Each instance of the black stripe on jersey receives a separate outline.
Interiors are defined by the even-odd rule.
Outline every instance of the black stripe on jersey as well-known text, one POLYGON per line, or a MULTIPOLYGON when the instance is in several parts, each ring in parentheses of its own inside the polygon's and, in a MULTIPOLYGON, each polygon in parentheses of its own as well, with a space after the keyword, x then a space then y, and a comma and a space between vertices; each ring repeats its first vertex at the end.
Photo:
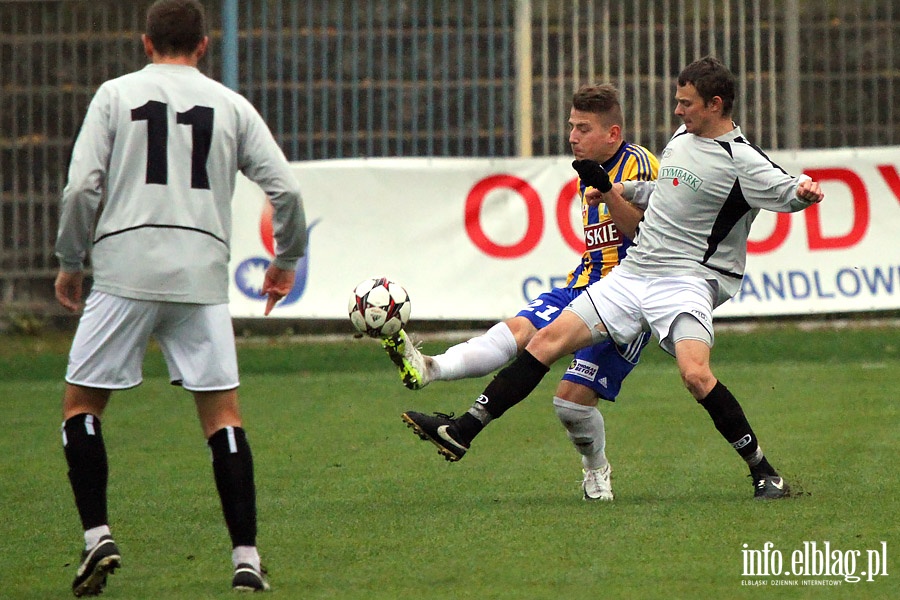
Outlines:
MULTIPOLYGON (((767 160, 773 168, 779 169, 782 173, 787 174, 787 172, 781 167, 770 159, 761 148, 750 142, 741 136, 737 136, 733 141, 737 143, 741 143, 745 144, 753 149, 767 160)), ((730 148, 728 153, 731 154, 730 148)))
POLYGON ((742 279, 744 275, 737 273, 732 272, 707 264, 705 266, 710 269, 724 275, 738 279, 742 279))
MULTIPOLYGON (((730 143, 725 141, 715 140, 729 155, 732 159, 734 158, 730 143)), ((736 141, 740 139, 741 138, 736 138, 736 141)))
POLYGON ((218 236, 208 231, 196 228, 178 225, 156 224, 145 224, 137 226, 123 229, 105 234, 93 241, 93 245, 104 239, 113 236, 132 231, 143 228, 152 228, 175 229, 197 232, 209 236, 226 245, 227 247, 227 242, 218 236))
POLYGON ((682 135, 686 135, 688 133, 686 129, 687 128, 683 129, 679 128, 672 136, 670 139, 670 142, 678 137, 682 135))
MULTIPOLYGON (((719 245, 727 236, 741 218, 749 212, 751 208, 744 198, 739 180, 735 179, 734 185, 719 212, 707 240, 707 250, 700 264, 714 268, 706 264, 709 259, 716 251, 719 245)), ((741 275, 714 269, 725 274, 741 278, 741 275)))

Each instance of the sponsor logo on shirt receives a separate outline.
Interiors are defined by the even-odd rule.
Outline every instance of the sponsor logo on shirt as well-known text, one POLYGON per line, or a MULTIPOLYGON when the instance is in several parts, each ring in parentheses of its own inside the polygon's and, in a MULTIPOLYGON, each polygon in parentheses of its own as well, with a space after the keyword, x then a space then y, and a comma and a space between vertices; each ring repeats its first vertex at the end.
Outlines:
POLYGON ((606 221, 602 223, 589 225, 584 228, 586 247, 588 251, 593 251, 608 247, 617 246, 621 244, 621 239, 617 229, 612 221, 606 221))
POLYGON ((686 185, 696 192, 702 184, 702 179, 690 171, 680 167, 667 166, 659 168, 658 181, 671 180, 673 186, 686 185))

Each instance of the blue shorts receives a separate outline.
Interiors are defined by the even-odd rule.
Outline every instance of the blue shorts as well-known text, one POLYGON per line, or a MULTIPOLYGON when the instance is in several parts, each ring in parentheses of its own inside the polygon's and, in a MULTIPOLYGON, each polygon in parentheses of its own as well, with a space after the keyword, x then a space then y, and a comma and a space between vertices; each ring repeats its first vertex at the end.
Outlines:
MULTIPOLYGON (((614 402, 624 379, 639 361, 640 354, 651 338, 650 332, 643 332, 633 341, 626 345, 618 346, 610 338, 598 344, 584 348, 575 352, 573 361, 561 379, 588 387, 597 393, 599 397, 614 402)), ((582 293, 585 288, 554 288, 550 291, 543 293, 515 316, 526 317, 537 329, 542 329, 552 322, 573 299, 582 293)))

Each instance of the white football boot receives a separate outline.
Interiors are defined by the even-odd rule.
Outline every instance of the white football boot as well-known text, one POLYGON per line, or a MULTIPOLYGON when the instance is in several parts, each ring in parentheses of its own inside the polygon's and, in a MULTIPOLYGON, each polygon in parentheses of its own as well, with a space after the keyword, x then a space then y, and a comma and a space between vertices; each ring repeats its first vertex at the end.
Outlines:
POLYGON ((583 470, 584 476, 582 485, 583 489, 584 499, 590 501, 612 501, 614 497, 611 485, 611 467, 608 463, 605 467, 596 469, 589 469, 583 470))

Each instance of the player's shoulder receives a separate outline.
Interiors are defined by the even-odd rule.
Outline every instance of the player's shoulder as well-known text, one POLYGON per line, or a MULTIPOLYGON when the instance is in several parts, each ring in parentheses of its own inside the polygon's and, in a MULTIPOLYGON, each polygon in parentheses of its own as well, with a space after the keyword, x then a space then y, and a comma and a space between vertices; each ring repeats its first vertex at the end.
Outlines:
POLYGON ((98 88, 97 92, 113 92, 120 89, 133 89, 136 85, 140 85, 145 76, 142 69, 111 78, 103 82, 98 88))
POLYGON ((686 126, 682 124, 675 131, 669 139, 664 147, 661 155, 664 160, 678 153, 688 151, 689 153, 692 144, 696 143, 697 137, 687 132, 686 126))
POLYGON ((772 162, 765 152, 758 146, 750 141, 740 130, 736 130, 736 134, 731 139, 727 141, 727 149, 736 163, 755 164, 768 164, 772 162))
POLYGON ((639 157, 655 159, 655 155, 650 150, 643 146, 630 142, 626 141, 624 149, 626 153, 639 157))
POLYGON ((653 153, 643 146, 626 141, 620 152, 622 168, 621 174, 624 179, 649 180, 656 179, 659 167, 659 160, 653 153))

